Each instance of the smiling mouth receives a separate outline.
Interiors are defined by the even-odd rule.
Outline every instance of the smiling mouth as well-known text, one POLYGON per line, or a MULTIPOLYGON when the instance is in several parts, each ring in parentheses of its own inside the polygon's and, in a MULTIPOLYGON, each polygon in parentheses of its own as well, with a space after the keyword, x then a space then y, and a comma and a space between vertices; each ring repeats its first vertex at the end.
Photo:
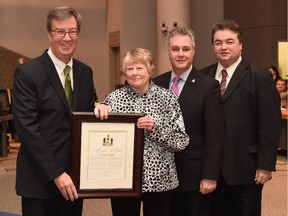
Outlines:
POLYGON ((63 44, 62 42, 61 46, 65 48, 69 48, 71 45, 71 43, 67 43, 63 44))
POLYGON ((229 53, 220 53, 220 55, 229 55, 229 53))

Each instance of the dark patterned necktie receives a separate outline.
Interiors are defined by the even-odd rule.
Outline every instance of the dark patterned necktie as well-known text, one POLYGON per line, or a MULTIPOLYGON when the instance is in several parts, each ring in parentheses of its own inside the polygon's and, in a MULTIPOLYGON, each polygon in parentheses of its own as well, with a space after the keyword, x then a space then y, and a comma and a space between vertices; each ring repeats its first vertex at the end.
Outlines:
POLYGON ((71 111, 72 109, 72 96, 73 98, 72 93, 73 95, 71 83, 70 73, 71 67, 67 65, 66 66, 64 70, 65 82, 64 86, 65 92, 68 102, 70 109, 71 111))
POLYGON ((222 79, 220 85, 220 93, 223 98, 223 96, 224 95, 226 88, 227 76, 227 72, 224 68, 221 72, 222 74, 222 79))
POLYGON ((179 89, 178 84, 181 79, 179 76, 175 76, 177 77, 174 77, 173 82, 171 87, 172 91, 173 93, 174 91, 174 93, 178 98, 179 94, 179 89))

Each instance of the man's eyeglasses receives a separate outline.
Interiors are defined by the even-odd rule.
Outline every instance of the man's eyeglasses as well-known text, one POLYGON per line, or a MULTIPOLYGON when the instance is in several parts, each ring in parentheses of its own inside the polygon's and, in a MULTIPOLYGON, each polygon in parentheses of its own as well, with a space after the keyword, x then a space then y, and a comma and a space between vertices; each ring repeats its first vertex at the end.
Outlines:
POLYGON ((53 30, 50 30, 50 31, 55 33, 55 35, 61 37, 65 37, 65 36, 67 32, 69 36, 72 37, 76 37, 79 33, 77 29, 71 29, 68 31, 63 30, 65 29, 57 29, 53 30))

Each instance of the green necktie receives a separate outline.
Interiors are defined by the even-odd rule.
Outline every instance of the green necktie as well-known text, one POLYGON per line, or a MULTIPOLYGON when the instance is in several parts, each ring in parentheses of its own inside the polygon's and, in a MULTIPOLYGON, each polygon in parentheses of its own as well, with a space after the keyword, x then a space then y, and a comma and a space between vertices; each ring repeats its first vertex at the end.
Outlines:
POLYGON ((65 92, 68 102, 70 109, 71 111, 72 109, 72 96, 73 94, 71 84, 70 72, 71 68, 69 65, 66 65, 65 69, 64 70, 65 82, 64 86, 65 88, 65 92))

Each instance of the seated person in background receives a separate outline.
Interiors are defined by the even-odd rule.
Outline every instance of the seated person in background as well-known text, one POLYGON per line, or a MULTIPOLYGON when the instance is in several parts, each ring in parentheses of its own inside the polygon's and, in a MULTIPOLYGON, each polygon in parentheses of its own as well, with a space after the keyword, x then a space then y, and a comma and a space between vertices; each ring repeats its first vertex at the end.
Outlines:
POLYGON ((281 79, 281 77, 278 70, 276 66, 272 66, 268 67, 268 71, 271 73, 272 78, 275 82, 276 83, 278 79, 281 79))
POLYGON ((286 81, 280 78, 281 79, 278 79, 276 83, 276 87, 278 91, 279 95, 280 93, 281 103, 281 109, 287 109, 287 86, 286 81))
MULTIPOLYGON (((5 119, 6 124, 5 131, 10 134, 12 139, 18 142, 18 137, 16 134, 16 133, 14 125, 13 120, 11 117, 8 117, 8 115, 12 114, 11 95, 11 89, 0 89, 0 116, 6 116, 9 118, 5 118, 6 120, 5 119)), ((7 139, 9 139, 9 136, 7 136, 7 139)), ((5 128, 1 129, 4 130, 4 129, 5 128)))

